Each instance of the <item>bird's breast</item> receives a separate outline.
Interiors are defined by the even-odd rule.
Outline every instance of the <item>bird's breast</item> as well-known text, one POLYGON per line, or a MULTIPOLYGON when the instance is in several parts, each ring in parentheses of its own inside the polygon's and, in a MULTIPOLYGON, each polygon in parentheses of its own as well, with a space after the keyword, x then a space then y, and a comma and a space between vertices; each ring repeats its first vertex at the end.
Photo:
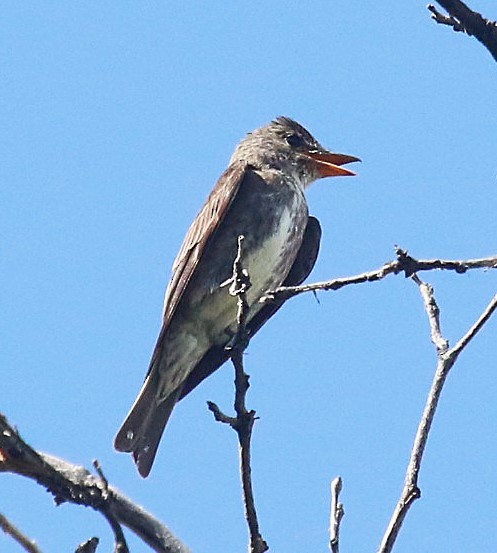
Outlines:
POLYGON ((252 286, 248 294, 249 303, 258 301, 267 290, 278 286, 282 283, 288 273, 300 247, 307 218, 307 209, 297 196, 294 201, 286 206, 281 212, 272 227, 262 240, 255 244, 251 244, 250 236, 244 253, 242 249, 242 263, 248 272, 252 286))
POLYGON ((251 285, 247 293, 247 300, 250 307, 249 321, 263 305, 258 301, 266 292, 281 285, 290 270, 301 244, 308 214, 306 202, 303 193, 297 192, 286 195, 285 199, 266 197, 258 205, 252 197, 246 208, 241 210, 236 224, 226 225, 218 239, 218 244, 225 244, 222 249, 217 248, 208 265, 218 265, 219 270, 204 285, 202 293, 199 289, 198 313, 202 321, 201 326, 209 330, 210 339, 217 343, 223 342, 227 336, 236 332, 236 317, 237 311, 236 298, 229 296, 229 286, 220 286, 232 276, 234 259, 237 253, 238 235, 244 235, 242 247, 242 266, 248 273, 251 285))

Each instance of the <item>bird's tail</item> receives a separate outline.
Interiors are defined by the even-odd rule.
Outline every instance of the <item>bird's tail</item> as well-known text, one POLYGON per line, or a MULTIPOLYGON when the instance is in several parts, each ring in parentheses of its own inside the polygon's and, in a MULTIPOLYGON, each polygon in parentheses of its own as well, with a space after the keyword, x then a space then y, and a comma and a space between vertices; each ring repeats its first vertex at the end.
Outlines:
POLYGON ((114 446, 116 450, 124 452, 131 452, 140 475, 145 478, 149 475, 161 437, 169 418, 181 392, 181 387, 173 392, 164 399, 160 399, 160 376, 158 371, 151 371, 146 379, 140 392, 128 415, 116 436, 114 446))

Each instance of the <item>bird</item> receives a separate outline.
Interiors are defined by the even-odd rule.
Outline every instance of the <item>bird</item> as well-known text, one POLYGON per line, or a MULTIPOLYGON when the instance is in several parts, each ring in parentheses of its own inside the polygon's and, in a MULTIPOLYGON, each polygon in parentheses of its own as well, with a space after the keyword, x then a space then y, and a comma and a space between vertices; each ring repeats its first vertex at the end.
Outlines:
POLYGON ((248 308, 245 327, 251 336, 281 307, 281 303, 269 304, 260 301, 269 291, 288 283, 302 282, 311 270, 316 258, 321 234, 320 223, 309 214, 304 190, 319 178, 356 175, 345 164, 360 161, 357 157, 328 151, 300 124, 288 117, 279 117, 268 124, 248 133, 235 149, 227 168, 221 176, 188 231, 173 265, 172 276, 166 290, 161 328, 142 388, 114 440, 115 450, 131 453, 140 475, 147 478, 151 470, 164 429, 176 404, 230 357, 229 348, 237 331, 237 302, 226 285, 232 277, 234 261, 238 251, 238 237, 244 236, 241 261, 251 283, 246 293, 248 308))

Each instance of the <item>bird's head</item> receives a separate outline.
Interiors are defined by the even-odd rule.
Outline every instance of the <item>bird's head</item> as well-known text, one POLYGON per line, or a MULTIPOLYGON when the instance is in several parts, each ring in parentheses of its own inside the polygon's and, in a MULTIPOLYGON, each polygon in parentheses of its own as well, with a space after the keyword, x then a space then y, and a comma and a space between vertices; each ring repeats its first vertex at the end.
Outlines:
POLYGON ((323 147, 306 129, 292 119, 285 117, 279 117, 275 121, 248 134, 237 147, 231 159, 231 163, 241 160, 245 161, 258 169, 275 169, 293 175, 306 186, 320 178, 336 176, 350 176, 356 174, 341 165, 361 160, 357 157, 331 152, 323 147))

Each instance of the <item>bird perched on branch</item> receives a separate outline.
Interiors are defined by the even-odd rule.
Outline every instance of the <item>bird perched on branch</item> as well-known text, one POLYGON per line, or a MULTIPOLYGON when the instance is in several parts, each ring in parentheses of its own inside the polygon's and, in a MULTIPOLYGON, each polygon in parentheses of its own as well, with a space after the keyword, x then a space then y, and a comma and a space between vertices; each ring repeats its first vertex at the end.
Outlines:
POLYGON ((319 246, 320 228, 317 220, 309 216, 304 191, 315 180, 326 177, 355 175, 344 164, 360 160, 356 157, 331 152, 322 147, 308 131, 292 119, 282 117, 252 132, 238 145, 226 169, 191 226, 173 265, 173 273, 166 292, 162 326, 143 387, 115 439, 115 449, 132 453, 140 475, 146 477, 150 472, 163 431, 176 403, 221 365, 230 356, 226 348, 237 331, 237 303, 226 285, 231 278, 240 235, 244 236, 241 262, 252 283, 246 294, 249 309, 245 327, 252 336, 282 304, 264 304, 259 301, 267 291, 282 285, 298 284, 306 278, 314 264, 319 246))

